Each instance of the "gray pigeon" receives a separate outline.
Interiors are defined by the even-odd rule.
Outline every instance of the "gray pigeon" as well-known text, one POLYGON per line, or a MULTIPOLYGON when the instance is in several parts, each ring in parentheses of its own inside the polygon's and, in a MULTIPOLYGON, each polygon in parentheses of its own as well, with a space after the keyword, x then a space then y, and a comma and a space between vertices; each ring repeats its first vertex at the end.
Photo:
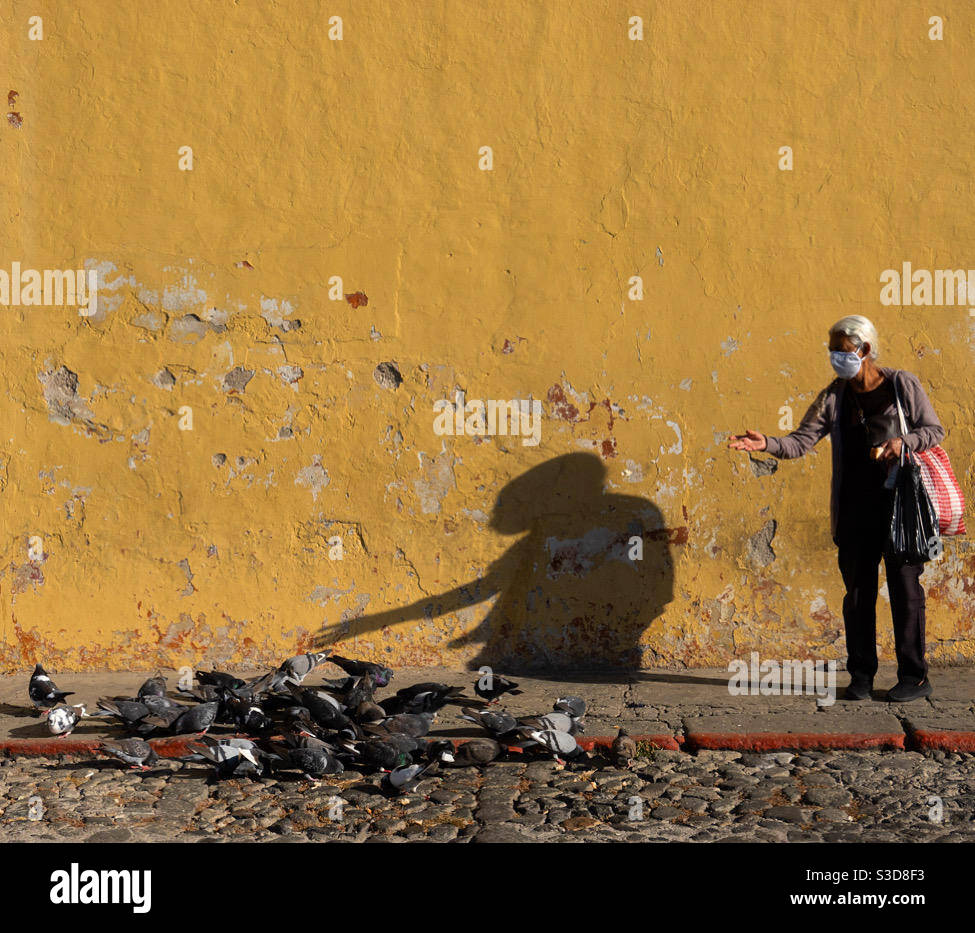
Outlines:
POLYGON ((148 695, 139 700, 112 699, 102 698, 97 701, 100 712, 93 714, 96 718, 116 717, 131 731, 143 735, 149 734, 159 728, 166 728, 190 707, 180 704, 167 698, 148 695))
POLYGON ((96 704, 103 714, 98 714, 101 719, 106 715, 115 717, 128 727, 133 728, 150 714, 150 708, 140 700, 132 700, 100 698, 96 704))
POLYGON ((492 738, 473 738, 460 743, 455 749, 452 742, 448 740, 442 740, 431 743, 427 750, 428 755, 443 764, 456 767, 471 766, 484 766, 501 756, 503 752, 502 746, 492 738))
POLYGON ((573 735, 582 727, 567 713, 556 711, 543 716, 519 718, 518 723, 520 727, 526 727, 538 731, 554 731, 567 733, 573 735))
POLYGON ((100 750, 111 757, 121 760, 132 768, 139 768, 143 770, 148 770, 148 766, 153 764, 159 759, 153 747, 146 741, 138 738, 126 738, 121 740, 105 741, 99 746, 100 750))
POLYGON ((144 682, 140 687, 137 694, 137 699, 142 699, 149 696, 156 697, 165 697, 167 683, 166 679, 158 670, 155 675, 144 682))
POLYGON ((433 713, 424 713, 412 714, 402 713, 387 718, 378 723, 371 723, 363 725, 363 731, 375 735, 384 735, 403 734, 416 738, 427 735, 435 717, 433 713))
POLYGON ((197 733, 203 735, 213 725, 220 707, 219 702, 213 701, 188 708, 185 712, 179 714, 170 724, 162 717, 157 715, 147 716, 144 721, 149 724, 162 727, 168 727, 173 734, 197 733))
POLYGON ((325 775, 337 774, 344 771, 344 767, 341 761, 330 753, 328 746, 321 742, 308 739, 305 743, 288 749, 275 745, 271 746, 274 751, 282 756, 289 764, 302 772, 306 779, 314 780, 325 775))
POLYGON ((331 652, 330 650, 320 652, 303 654, 289 658, 280 665, 276 673, 281 676, 281 680, 276 678, 272 682, 275 687, 287 682, 300 685, 306 676, 327 659, 331 652))
POLYGON ((512 732, 518 728, 519 722, 511 715, 503 711, 479 710, 468 707, 464 707, 460 718, 475 723, 496 737, 505 735, 512 732))
POLYGON ((574 719, 580 719, 585 715, 587 708, 586 700, 576 696, 569 696, 557 699, 553 705, 553 710, 566 713, 574 719))
POLYGON ((140 702, 145 705, 151 714, 161 714, 168 711, 175 710, 182 713, 187 708, 186 704, 177 701, 165 696, 159 696, 150 694, 141 696, 140 702))
POLYGON ((552 730, 535 731, 528 731, 528 737, 531 741, 540 745, 552 753, 556 760, 561 762, 563 758, 570 758, 581 753, 582 749, 578 745, 574 737, 567 732, 552 730))

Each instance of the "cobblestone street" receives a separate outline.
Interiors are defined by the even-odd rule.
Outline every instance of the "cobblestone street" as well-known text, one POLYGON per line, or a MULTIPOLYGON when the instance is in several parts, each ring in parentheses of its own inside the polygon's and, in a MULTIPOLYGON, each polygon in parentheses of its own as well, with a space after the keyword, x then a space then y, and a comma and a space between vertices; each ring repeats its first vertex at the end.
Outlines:
POLYGON ((349 772, 339 780, 314 784, 298 779, 212 781, 206 768, 169 761, 145 773, 121 771, 113 763, 42 758, 0 761, 0 841, 436 841, 440 842, 577 841, 824 841, 828 842, 975 841, 975 755, 935 752, 779 752, 762 754, 721 751, 682 752, 654 751, 622 771, 595 755, 590 762, 563 768, 551 759, 511 760, 494 763, 482 772, 474 768, 449 768, 424 780, 415 792, 390 800, 368 779, 349 772))

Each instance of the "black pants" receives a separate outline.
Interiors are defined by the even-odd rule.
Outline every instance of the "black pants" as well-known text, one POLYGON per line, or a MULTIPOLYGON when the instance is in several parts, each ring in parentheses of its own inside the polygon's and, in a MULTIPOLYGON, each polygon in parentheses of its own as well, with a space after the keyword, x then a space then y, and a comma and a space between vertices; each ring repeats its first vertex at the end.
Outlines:
POLYGON ((860 502, 854 518, 850 508, 843 509, 837 534, 839 568, 846 588, 843 610, 848 655, 847 669, 850 674, 860 674, 872 679, 878 668, 876 644, 876 610, 880 559, 884 559, 894 632, 899 681, 920 682, 927 676, 928 667, 925 657, 925 592, 919 580, 924 564, 904 564, 885 552, 893 503, 886 497, 870 503, 860 502))

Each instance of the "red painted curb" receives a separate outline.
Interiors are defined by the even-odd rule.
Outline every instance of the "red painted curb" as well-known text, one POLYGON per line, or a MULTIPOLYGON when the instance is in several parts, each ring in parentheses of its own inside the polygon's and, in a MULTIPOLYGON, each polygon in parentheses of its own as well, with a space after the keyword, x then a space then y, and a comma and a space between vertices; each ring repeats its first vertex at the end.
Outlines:
POLYGON ((880 748, 905 749, 905 737, 904 733, 871 733, 867 734, 847 733, 697 733, 689 735, 686 740, 688 747, 694 749, 752 751, 769 751, 787 749, 854 749, 880 748))
MULTIPOLYGON (((0 755, 11 757, 55 757, 59 755, 72 756, 101 756, 100 748, 102 740, 59 738, 50 739, 10 739, 0 740, 0 755)), ((177 757, 190 754, 189 743, 196 740, 195 736, 191 738, 171 737, 148 740, 159 757, 177 757)))
MULTIPOLYGON (((662 750, 679 751, 712 750, 767 751, 798 749, 843 750, 872 749, 888 749, 903 750, 907 748, 907 737, 902 733, 763 733, 697 733, 684 737, 671 734, 635 734, 630 737, 638 743, 650 745, 662 750)), ((40 757, 98 755, 101 740, 54 739, 0 739, 0 755, 20 757, 40 757)), ((916 730, 911 733, 910 744, 920 749, 975 752, 975 732, 916 730)), ((180 757, 191 753, 190 744, 196 736, 158 738, 149 740, 158 755, 165 758, 180 757)), ((609 749, 616 736, 576 736, 579 746, 588 752, 596 748, 609 749)), ((465 738, 451 740, 458 744, 464 743, 465 738)))
POLYGON ((915 745, 920 749, 930 749, 955 752, 959 751, 970 752, 975 752, 975 732, 949 731, 940 731, 921 729, 912 731, 911 737, 915 745))

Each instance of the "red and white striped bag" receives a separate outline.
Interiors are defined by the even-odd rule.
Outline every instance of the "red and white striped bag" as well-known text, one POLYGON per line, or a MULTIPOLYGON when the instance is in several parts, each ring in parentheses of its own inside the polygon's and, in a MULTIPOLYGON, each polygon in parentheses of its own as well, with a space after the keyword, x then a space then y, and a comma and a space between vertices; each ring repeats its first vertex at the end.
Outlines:
POLYGON ((946 451, 939 445, 914 454, 921 472, 921 477, 937 513, 941 537, 966 534, 964 518, 965 500, 954 474, 946 451))
MULTIPOLYGON (((918 465, 923 483, 938 516, 939 532, 942 537, 967 534, 964 520, 965 498, 953 472, 947 452, 939 445, 912 454, 918 465)), ((907 435, 908 431, 895 378, 894 382, 895 394, 902 433, 907 435)))

